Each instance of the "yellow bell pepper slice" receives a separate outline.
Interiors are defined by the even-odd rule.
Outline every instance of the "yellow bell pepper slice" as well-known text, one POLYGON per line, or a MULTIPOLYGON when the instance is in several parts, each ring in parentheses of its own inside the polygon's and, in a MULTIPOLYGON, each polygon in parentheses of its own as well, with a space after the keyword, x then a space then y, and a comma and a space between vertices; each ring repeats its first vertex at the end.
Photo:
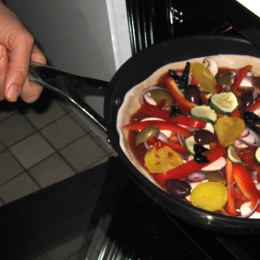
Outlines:
POLYGON ((184 163, 180 155, 169 147, 165 146, 161 148, 154 147, 148 150, 144 158, 145 164, 145 165, 151 173, 155 174, 156 173, 162 173, 166 171, 170 170, 184 163))
POLYGON ((214 126, 220 145, 226 147, 230 145, 241 135, 245 128, 245 121, 237 117, 223 117, 218 119, 216 124, 214 126))

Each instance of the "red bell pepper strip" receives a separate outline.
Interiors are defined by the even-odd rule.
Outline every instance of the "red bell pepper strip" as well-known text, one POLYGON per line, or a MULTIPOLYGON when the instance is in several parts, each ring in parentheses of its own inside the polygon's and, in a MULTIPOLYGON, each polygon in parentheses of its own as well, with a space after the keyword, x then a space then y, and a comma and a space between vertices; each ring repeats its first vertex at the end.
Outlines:
POLYGON ((207 106, 209 102, 207 97, 206 97, 205 93, 201 92, 200 93, 200 98, 203 104, 207 106))
POLYGON ((215 87, 216 93, 221 93, 223 91, 223 87, 221 85, 217 84, 215 87))
POLYGON ((170 142, 166 143, 158 139, 158 138, 153 137, 148 139, 148 144, 150 145, 154 145, 156 147, 160 148, 166 146, 170 147, 172 149, 177 152, 184 154, 187 154, 188 152, 185 147, 184 145, 176 144, 177 143, 172 143, 170 142))
MULTIPOLYGON (((251 208, 255 208, 254 207, 258 200, 260 200, 260 193, 256 187, 251 175, 250 171, 243 165, 241 164, 233 164, 233 169, 234 177, 238 186, 242 192, 245 196, 247 198, 251 201, 251 208)), ((256 211, 259 212, 260 212, 260 206, 259 206, 256 211)))
POLYGON ((238 150, 237 152, 239 157, 247 166, 250 170, 254 170, 258 172, 260 172, 260 167, 255 161, 255 149, 251 147, 241 150, 238 150))
POLYGON ((224 155, 225 155, 226 151, 225 147, 219 145, 204 154, 208 159, 210 161, 209 163, 201 164, 197 163, 194 159, 187 162, 175 168, 165 172, 157 174, 156 177, 157 181, 162 185, 165 185, 166 180, 171 179, 181 179, 195 172, 196 172, 209 165, 224 155))
POLYGON ((165 120, 169 122, 178 124, 195 128, 201 129, 205 127, 206 126, 206 122, 192 118, 187 116, 182 115, 178 115, 174 117, 170 117, 170 112, 166 110, 164 110, 157 106, 152 105, 148 103, 145 103, 141 106, 140 111, 150 116, 154 117, 158 117, 165 120))
POLYGON ((257 110, 259 107, 260 109, 260 99, 257 99, 256 101, 247 108, 246 107, 246 111, 253 112, 257 110))
POLYGON ((234 182, 233 169, 233 164, 227 157, 226 162, 226 174, 228 193, 228 199, 227 203, 228 213, 230 216, 236 216, 235 198, 234 182))
POLYGON ((161 130, 167 130, 171 131, 175 133, 179 133, 186 137, 190 136, 192 134, 188 130, 182 127, 172 123, 164 121, 154 120, 146 120, 148 121, 143 121, 135 123, 131 123, 124 126, 125 129, 130 130, 135 130, 139 131, 146 127, 151 126, 155 126, 159 128, 161 130))
POLYGON ((236 109, 230 114, 229 113, 229 117, 236 117, 241 118, 241 114, 240 110, 236 109))
POLYGON ((171 94, 177 106, 178 106, 185 112, 189 114, 191 109, 196 105, 186 100, 183 95, 181 95, 180 91, 177 85, 172 77, 167 77, 165 81, 168 92, 171 94))
POLYGON ((231 87, 231 91, 236 92, 236 91, 239 87, 242 81, 243 80, 247 73, 248 72, 252 69, 252 65, 248 65, 244 67, 237 70, 234 80, 234 81, 231 87))

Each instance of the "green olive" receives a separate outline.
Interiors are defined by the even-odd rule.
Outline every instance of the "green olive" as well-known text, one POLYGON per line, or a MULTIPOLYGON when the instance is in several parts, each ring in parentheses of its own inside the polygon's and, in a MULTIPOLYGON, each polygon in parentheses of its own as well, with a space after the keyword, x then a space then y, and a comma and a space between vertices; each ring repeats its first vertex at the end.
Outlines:
POLYGON ((161 100, 166 100, 166 102, 164 106, 164 108, 170 108, 173 104, 173 99, 171 95, 167 92, 163 90, 157 89, 153 89, 155 90, 151 90, 150 93, 151 98, 156 102, 156 104, 160 103, 161 100))
POLYGON ((207 172, 206 178, 207 178, 209 182, 218 182, 224 184, 226 184, 226 180, 221 174, 214 172, 209 172, 208 174, 207 172))
POLYGON ((231 80, 233 73, 231 71, 227 71, 225 72, 220 76, 218 80, 218 84, 223 86, 226 87, 231 85, 231 80))
POLYGON ((159 136, 159 132, 160 132, 158 128, 153 126, 149 126, 147 127, 146 127, 139 132, 135 140, 135 144, 136 146, 146 141, 150 138, 153 137, 157 137, 159 136))

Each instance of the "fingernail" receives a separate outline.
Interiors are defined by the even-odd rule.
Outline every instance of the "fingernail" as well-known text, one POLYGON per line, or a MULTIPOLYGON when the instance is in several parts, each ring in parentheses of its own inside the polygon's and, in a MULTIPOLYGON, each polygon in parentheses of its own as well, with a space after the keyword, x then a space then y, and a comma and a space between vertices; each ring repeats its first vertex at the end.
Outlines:
POLYGON ((7 99, 12 102, 15 102, 17 99, 20 93, 20 91, 18 87, 14 85, 10 85, 9 87, 8 85, 7 92, 7 99))

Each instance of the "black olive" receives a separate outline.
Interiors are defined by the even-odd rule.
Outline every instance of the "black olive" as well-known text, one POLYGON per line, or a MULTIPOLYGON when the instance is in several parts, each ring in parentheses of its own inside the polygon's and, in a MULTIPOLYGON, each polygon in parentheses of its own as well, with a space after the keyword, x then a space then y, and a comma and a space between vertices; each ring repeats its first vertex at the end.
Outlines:
POLYGON ((248 107, 252 104, 253 100, 253 96, 251 91, 246 91, 241 95, 240 99, 242 102, 242 106, 247 107, 248 107))
POLYGON ((190 68, 190 64, 191 63, 187 62, 184 69, 182 73, 182 76, 180 76, 174 71, 170 69, 169 69, 168 73, 175 81, 175 82, 180 89, 184 89, 187 86, 189 77, 190 68))
POLYGON ((173 117, 174 117, 179 114, 183 114, 182 110, 177 106, 172 106, 171 108, 170 115, 168 116, 173 117))
POLYGON ((182 83, 182 81, 181 76, 180 76, 173 70, 169 69, 168 74, 172 77, 179 88, 181 87, 182 83))
POLYGON ((192 103, 197 104, 199 104, 200 100, 200 92, 199 88, 195 85, 188 85, 184 90, 184 95, 185 99, 192 103))
POLYGON ((194 144, 194 150, 195 154, 200 154, 204 153, 210 149, 207 149, 207 148, 203 146, 198 144, 194 144))
POLYGON ((181 81, 182 79, 181 86, 180 88, 182 89, 185 89, 188 83, 190 68, 190 63, 188 62, 186 62, 186 64, 182 74, 181 81))
POLYGON ((207 130, 201 129, 203 130, 199 130, 195 132, 194 137, 195 141, 197 144, 202 145, 208 144, 214 141, 214 134, 207 130))
POLYGON ((252 112, 246 111, 244 114, 243 118, 246 124, 249 125, 255 125, 260 124, 260 117, 254 113, 252 112))
POLYGON ((167 191, 173 196, 178 198, 182 199, 191 194, 191 188, 190 184, 184 181, 177 179, 168 179, 170 180, 166 180, 165 186, 167 191))
POLYGON ((194 159, 197 163, 202 164, 209 163, 210 162, 206 156, 198 153, 194 155, 194 159))

